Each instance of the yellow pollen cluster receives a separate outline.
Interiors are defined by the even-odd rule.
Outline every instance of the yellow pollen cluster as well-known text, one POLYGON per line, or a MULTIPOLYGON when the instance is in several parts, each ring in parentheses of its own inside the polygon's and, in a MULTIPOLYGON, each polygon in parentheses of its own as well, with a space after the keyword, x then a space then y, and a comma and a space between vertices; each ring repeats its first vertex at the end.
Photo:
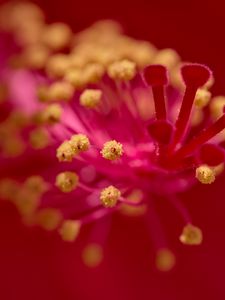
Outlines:
POLYGON ((60 78, 64 76, 69 66, 69 59, 67 55, 63 54, 55 54, 48 59, 46 67, 46 71, 49 76, 53 78, 60 78))
POLYGON ((52 104, 48 106, 43 110, 42 115, 43 122, 46 124, 54 124, 59 122, 61 118, 62 113, 62 109, 60 105, 56 104, 52 104))
POLYGON ((41 197, 44 193, 48 191, 49 187, 49 186, 44 180, 41 176, 31 176, 26 179, 26 181, 21 185, 23 186, 18 186, 18 189, 14 196, 13 200, 17 208, 23 217, 26 218, 31 217, 35 212, 40 202, 41 197))
POLYGON ((7 98, 8 94, 8 89, 6 85, 6 84, 0 82, 0 104, 4 102, 7 98))
POLYGON ((83 134, 74 134, 69 141, 66 141, 64 142, 58 147, 56 155, 59 161, 72 161, 72 160, 75 156, 81 154, 79 153, 84 152, 88 150, 90 146, 90 142, 87 136, 83 134))
POLYGON ((63 81, 57 81, 59 82, 54 82, 54 83, 50 85, 47 91, 47 99, 50 101, 70 101, 74 93, 74 89, 70 83, 63 81))
POLYGON ((83 134, 76 134, 71 137, 70 142, 72 148, 75 154, 76 155, 77 155, 81 152, 84 152, 88 150, 90 146, 90 142, 87 136, 83 134))
POLYGON ((122 144, 114 140, 113 140, 106 142, 103 146, 103 150, 102 148, 101 153, 103 157, 104 158, 108 160, 114 160, 118 159, 122 156, 123 152, 123 148, 122 144))
POLYGON ((61 237, 64 241, 72 242, 75 241, 79 234, 81 225, 79 221, 75 220, 64 220, 59 230, 59 233, 61 237))
POLYGON ((42 209, 36 213, 35 218, 36 223, 44 229, 48 231, 52 231, 56 229, 58 227, 62 220, 62 215, 60 211, 54 208, 44 208, 46 209, 42 209))
POLYGON ((85 90, 84 90, 80 97, 80 104, 85 107, 88 108, 92 109, 97 107, 99 104, 101 100, 102 95, 102 91, 101 90, 87 89, 85 90))
POLYGON ((166 272, 171 270, 174 266, 176 262, 175 256, 174 255, 170 250, 165 248, 166 249, 162 249, 158 250, 156 258, 156 266, 159 271, 161 271, 166 272))
POLYGON ((71 192, 76 189, 77 185, 78 185, 79 179, 78 175, 74 172, 66 171, 68 172, 63 172, 58 174, 56 178, 56 182, 55 183, 56 185, 62 192, 67 193, 71 192))
POLYGON ((34 149, 42 149, 46 148, 49 144, 50 142, 50 138, 48 132, 43 128, 38 128, 31 131, 29 137, 29 141, 31 145, 34 149))
POLYGON ((196 178, 203 184, 210 184, 214 182, 216 178, 216 173, 214 169, 209 167, 210 166, 204 165, 200 165, 196 170, 196 178))
POLYGON ((183 229, 182 233, 180 237, 180 241, 184 244, 189 245, 200 245, 202 242, 203 238, 201 229, 197 227, 192 225, 193 224, 187 224, 183 229))
MULTIPOLYGON (((135 206, 129 205, 131 204, 121 203, 120 208, 120 212, 123 214, 127 216, 137 217, 141 216, 145 214, 147 210, 147 206, 146 204, 142 204, 135 206)), ((140 190, 134 190, 125 198, 130 202, 136 204, 140 203, 142 201, 143 197, 143 192, 140 190)))
POLYGON ((165 66, 170 70, 171 70, 176 67, 176 65, 180 62, 180 58, 176 51, 172 50, 174 49, 163 49, 157 52, 157 53, 153 60, 154 64, 160 64, 165 66))
POLYGON ((223 110, 225 106, 225 97, 223 96, 218 96, 213 98, 210 104, 210 109, 212 117, 215 119, 219 118, 223 113, 223 110))
POLYGON ((109 186, 107 187, 101 191, 100 196, 100 200, 103 206, 110 208, 114 207, 117 203, 121 195, 121 193, 118 189, 113 186, 109 186))
POLYGON ((123 60, 121 61, 112 63, 108 68, 107 72, 108 72, 109 77, 110 77, 113 79, 123 81, 128 81, 132 79, 133 79, 136 74, 136 65, 135 63, 128 60, 123 60))
POLYGON ((0 182, 0 198, 5 200, 12 201, 13 201, 14 198, 18 190, 18 185, 14 180, 6 178, 7 179, 1 179, 0 182))
POLYGON ((44 46, 40 45, 32 45, 28 47, 27 47, 22 57, 22 61, 25 65, 27 67, 33 69, 43 69, 45 66, 48 60, 50 54, 48 49, 44 46))
POLYGON ((47 184, 41 176, 29 176, 24 183, 24 187, 28 189, 31 192, 36 194, 41 195, 46 192, 49 188, 48 184, 47 184))
POLYGON ((198 88, 195 98, 195 103, 194 101, 196 107, 202 108, 208 105, 209 102, 211 98, 211 94, 208 90, 201 88, 199 90, 198 88))
POLYGON ((83 261, 86 266, 92 268, 96 267, 102 262, 103 258, 103 251, 101 246, 97 244, 88 244, 83 251, 82 256, 83 261))
POLYGON ((63 48, 69 44, 71 40, 72 36, 72 33, 70 29, 66 24, 62 23, 54 23, 46 27, 43 33, 42 39, 44 43, 45 44, 50 48, 54 50, 59 50, 63 48))

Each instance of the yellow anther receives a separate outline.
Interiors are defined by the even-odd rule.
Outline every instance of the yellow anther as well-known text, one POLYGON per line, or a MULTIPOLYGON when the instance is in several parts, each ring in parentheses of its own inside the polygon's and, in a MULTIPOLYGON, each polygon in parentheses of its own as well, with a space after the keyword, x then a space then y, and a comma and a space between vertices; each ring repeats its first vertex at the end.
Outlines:
POLYGON ((46 208, 37 212, 36 217, 36 223, 42 227, 44 229, 50 231, 55 230, 60 224, 62 220, 62 216, 61 212, 57 209, 53 208, 46 208))
POLYGON ((128 60, 123 60, 121 61, 112 63, 108 68, 108 74, 112 79, 126 81, 133 79, 136 74, 136 67, 135 63, 128 60))
MULTIPOLYGON (((120 206, 120 212, 125 215, 135 217, 141 216, 145 214, 147 209, 147 205, 146 204, 142 204, 135 206, 133 206, 129 204, 122 203, 120 206)), ((141 202, 143 198, 143 192, 140 190, 133 190, 126 198, 126 199, 135 204, 141 202)))
POLYGON ((201 121, 202 122, 204 118, 204 113, 202 109, 200 108, 196 108, 193 112, 192 116, 191 117, 191 124, 192 126, 196 126, 200 125, 201 121))
POLYGON ((44 85, 42 85, 38 87, 37 90, 37 96, 40 102, 47 102, 48 100, 48 86, 44 85))
POLYGON ((85 90, 84 90, 80 97, 80 104, 85 107, 88 108, 92 109, 97 107, 99 104, 101 100, 102 95, 102 91, 101 90, 87 89, 85 90))
POLYGON ((180 241, 184 244, 189 245, 200 245, 202 242, 203 238, 201 229, 197 227, 192 225, 193 224, 187 224, 183 229, 182 233, 180 237, 180 241))
POLYGON ((47 147, 50 143, 50 138, 48 133, 45 129, 41 128, 38 128, 31 131, 29 137, 29 141, 31 145, 34 149, 43 149, 47 147))
POLYGON ((169 69, 173 69, 180 61, 180 58, 176 51, 172 50, 174 49, 163 49, 157 52, 156 56, 154 57, 153 62, 155 64, 160 64, 165 66, 169 69))
POLYGON ((66 73, 70 64, 69 56, 64 54, 55 54, 48 59, 46 67, 46 71, 48 74, 49 75, 54 78, 58 78, 63 77, 66 73))
POLYGON ((130 59, 136 63, 139 68, 142 68, 146 66, 152 62, 156 53, 156 48, 148 42, 138 41, 132 46, 134 47, 128 47, 129 52, 128 53, 129 59, 130 59))
POLYGON ((121 192, 116 187, 112 186, 108 186, 101 191, 100 196, 100 200, 103 206, 110 208, 114 207, 117 203, 121 195, 121 192))
POLYGON ((21 215, 26 216, 31 215, 34 213, 38 206, 40 202, 40 195, 37 194, 32 191, 31 191, 25 187, 21 187, 17 192, 17 193, 14 198, 15 204, 21 215))
POLYGON ((13 201, 13 200, 19 189, 19 187, 17 183, 14 180, 10 179, 6 179, 8 178, 0 180, 0 198, 6 200, 13 201))
POLYGON ((14 157, 16 157, 22 154, 25 150, 25 144, 23 140, 20 136, 16 135, 13 135, 6 137, 4 141, 2 143, 3 152, 5 156, 14 157))
POLYGON ((59 50, 63 48, 69 44, 72 37, 72 33, 70 29, 66 24, 62 23, 54 23, 50 25, 48 25, 43 33, 43 41, 46 45, 54 50, 59 50))
POLYGON ((73 87, 78 89, 83 88, 86 84, 85 76, 84 75, 82 70, 78 69, 69 69, 66 73, 64 79, 66 82, 70 83, 73 87))
POLYGON ((159 271, 161 271, 166 272, 172 270, 176 262, 175 256, 174 255, 169 249, 165 248, 164 248, 157 251, 156 262, 156 266, 159 271))
POLYGON ((61 118, 62 113, 62 109, 60 105, 56 104, 53 104, 48 106, 43 110, 42 114, 43 122, 49 124, 54 124, 59 122, 61 118))
POLYGON ((78 153, 84 152, 88 150, 90 146, 90 142, 87 136, 83 134, 75 134, 77 135, 73 135, 70 140, 70 144, 72 148, 75 155, 80 154, 78 153))
POLYGON ((75 220, 64 220, 59 230, 59 234, 60 234, 62 239, 65 241, 71 242, 75 241, 79 234, 81 226, 81 224, 79 221, 75 220))
POLYGON ((66 171, 68 172, 63 172, 58 174, 56 178, 56 182, 55 183, 56 185, 62 192, 67 193, 68 193, 76 189, 77 185, 78 185, 79 179, 78 175, 74 172, 66 171))
POLYGON ((74 93, 74 87, 69 83, 65 81, 59 81, 61 82, 56 82, 52 84, 49 88, 47 93, 48 95, 48 100, 53 101, 67 101, 71 100, 74 93))
POLYGON ((103 149, 101 151, 102 157, 108 160, 114 160, 118 159, 122 156, 123 152, 123 148, 122 144, 114 140, 112 140, 105 143, 104 142, 103 149))
POLYGON ((216 174, 214 169, 206 165, 202 165, 197 168, 196 169, 196 177, 200 183, 201 182, 203 184, 210 184, 214 182, 216 178, 216 174))
POLYGON ((197 107, 202 108, 208 105, 209 102, 211 97, 211 92, 208 91, 208 90, 201 88, 199 90, 198 88, 195 98, 195 102, 194 102, 197 107))
POLYGON ((219 118, 223 113, 223 111, 225 104, 225 96, 216 96, 218 97, 214 97, 211 102, 210 107, 212 117, 215 119, 219 118))
POLYGON ((6 84, 0 82, 0 104, 4 102, 7 98, 8 94, 8 88, 6 84))
POLYGON ((215 167, 214 166, 214 170, 216 175, 217 176, 223 173, 224 171, 224 167, 225 167, 224 163, 222 163, 220 164, 215 167))
POLYGON ((71 162, 75 155, 74 151, 69 141, 64 141, 57 149, 57 153, 56 155, 59 161, 62 162, 64 161, 71 162))
POLYGON ((88 267, 94 268, 95 267, 99 266, 103 259, 103 251, 101 246, 93 243, 94 244, 91 244, 87 245, 83 251, 82 255, 83 263, 88 267))
POLYGON ((25 49, 23 58, 26 66, 33 69, 41 69, 45 67, 47 61, 49 56, 49 52, 47 48, 43 46, 39 45, 33 45, 25 49))
POLYGON ((23 128, 29 124, 29 117, 26 115, 21 111, 18 111, 16 110, 12 112, 7 120, 7 121, 9 125, 13 130, 13 128, 17 130, 23 128))
POLYGON ((41 195, 46 192, 49 188, 49 186, 44 180, 41 176, 35 175, 37 176, 32 176, 28 177, 24 183, 24 186, 28 191, 37 195, 41 195))
POLYGON ((83 75, 84 79, 87 84, 95 83, 99 82, 104 74, 105 70, 103 66, 97 63, 93 63, 88 65, 84 68, 83 75))

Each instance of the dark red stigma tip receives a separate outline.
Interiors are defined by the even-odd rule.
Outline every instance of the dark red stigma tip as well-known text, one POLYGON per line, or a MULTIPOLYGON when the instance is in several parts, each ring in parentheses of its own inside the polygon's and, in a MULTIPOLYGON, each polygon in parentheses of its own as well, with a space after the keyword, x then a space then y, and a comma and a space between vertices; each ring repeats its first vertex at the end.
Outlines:
POLYGON ((184 65, 181 69, 181 74, 184 82, 187 86, 200 87, 202 86, 208 81, 212 74, 211 70, 207 67, 203 65, 199 64, 186 64, 188 65, 184 65))
POLYGON ((199 161, 200 159, 201 163, 206 164, 210 166, 216 166, 224 162, 225 157, 223 149, 222 149, 216 145, 212 144, 203 144, 199 151, 199 161))
POLYGON ((168 84, 168 82, 167 69, 162 65, 148 65, 144 70, 144 78, 146 83, 151 86, 163 86, 168 84))
POLYGON ((172 135, 173 131, 173 128, 171 124, 164 120, 159 120, 155 121, 148 126, 148 131, 151 137, 156 141, 161 144, 168 145, 171 140, 172 135))

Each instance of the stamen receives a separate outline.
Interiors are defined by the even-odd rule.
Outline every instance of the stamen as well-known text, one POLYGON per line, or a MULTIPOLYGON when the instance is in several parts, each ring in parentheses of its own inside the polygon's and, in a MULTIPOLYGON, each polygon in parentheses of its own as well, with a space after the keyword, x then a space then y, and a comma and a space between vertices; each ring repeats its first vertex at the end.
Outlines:
POLYGON ((158 120, 166 120, 166 108, 165 103, 164 86, 167 85, 168 81, 167 76, 167 72, 166 68, 160 65, 151 65, 147 67, 146 67, 144 71, 144 77, 145 81, 148 85, 152 87, 152 92, 153 92, 155 108, 156 116, 158 120))
POLYGON ((191 65, 186 65, 182 67, 181 71, 184 83, 186 84, 186 88, 182 103, 178 117, 176 123, 176 129, 173 141, 171 146, 171 150, 173 150, 184 135, 186 131, 187 125, 191 112, 196 93, 199 87, 203 86, 208 80, 210 78, 211 72, 209 69, 202 65, 194 64, 189 64, 191 65))
POLYGON ((108 208, 110 208, 115 207, 121 195, 121 193, 117 188, 113 186, 110 186, 102 190, 100 194, 100 198, 102 205, 108 208))
POLYGON ((41 128, 37 128, 30 132, 29 139, 29 141, 31 145, 34 149, 43 149, 47 147, 50 143, 50 138, 48 133, 45 129, 41 128))
POLYGON ((35 217, 36 219, 36 223, 44 229, 48 231, 52 231, 56 229, 58 227, 62 220, 62 215, 60 211, 54 208, 45 208, 37 212, 35 217))
POLYGON ((204 108, 203 107, 207 106, 211 98, 211 94, 208 90, 201 88, 199 89, 198 89, 196 94, 194 102, 195 106, 196 106, 200 108, 204 108))
POLYGON ((196 178, 203 184, 210 184, 214 182, 216 178, 216 174, 213 168, 208 167, 210 166, 204 165, 200 165, 196 170, 196 178))
POLYGON ((87 245, 83 251, 82 256, 83 261, 86 266, 92 268, 96 267, 102 262, 103 258, 103 251, 101 246, 97 244, 92 243, 92 244, 87 245))
POLYGON ((95 63, 91 63, 93 64, 89 64, 84 68, 83 73, 84 79, 86 83, 87 84, 91 84, 98 83, 102 78, 104 74, 105 70, 103 66, 99 64, 95 63))
POLYGON ((67 101, 71 100, 74 93, 74 87, 70 84, 67 82, 63 81, 59 81, 52 84, 49 88, 47 93, 48 97, 48 100, 53 101, 67 101))
POLYGON ((70 140, 70 144, 73 150, 75 156, 76 155, 77 155, 88 150, 90 146, 90 142, 87 136, 83 134, 75 134, 77 135, 73 135, 70 140))
POLYGON ((56 157, 57 157, 60 162, 71 162, 75 155, 74 151, 70 142, 68 141, 64 141, 57 149, 56 157))
POLYGON ((92 109, 97 107, 99 104, 101 100, 102 96, 102 92, 101 90, 87 89, 81 94, 80 99, 80 104, 85 107, 88 108, 92 109))
POLYGON ((83 88, 86 84, 86 80, 84 75, 82 71, 83 70, 77 69, 71 69, 67 70, 65 75, 64 80, 72 85, 74 88, 79 89, 83 88))
POLYGON ((56 54, 48 58, 46 67, 46 71, 49 76, 53 78, 59 78, 63 77, 66 73, 70 64, 69 56, 64 54, 56 54))
POLYGON ((19 189, 15 195, 13 200, 15 201, 16 206, 18 210, 22 216, 29 216, 33 214, 37 208, 40 202, 40 198, 38 194, 34 193, 25 187, 23 187, 19 189))
POLYGON ((52 24, 47 26, 43 33, 42 41, 43 39, 43 41, 48 47, 53 49, 54 50, 59 50, 63 48, 68 45, 72 37, 72 33, 70 27, 63 23, 54 23, 52 24))
POLYGON ((12 201, 14 200, 15 196, 17 193, 19 188, 18 184, 14 180, 6 178, 7 179, 1 179, 0 182, 0 198, 5 200, 12 201))
POLYGON ((49 55, 49 51, 46 47, 39 45, 31 45, 30 47, 26 48, 22 58, 24 60, 25 64, 28 68, 35 69, 43 69, 45 66, 48 60, 49 55))
POLYGON ((49 186, 44 180, 41 176, 29 176, 24 183, 24 187, 34 194, 41 195, 46 192, 49 188, 49 186))
POLYGON ((6 84, 0 82, 0 104, 4 102, 6 101, 4 100, 7 100, 9 90, 8 92, 8 88, 6 84))
POLYGON ((60 173, 57 175, 55 184, 62 192, 67 193, 71 192, 76 189, 76 188, 78 185, 79 179, 78 175, 74 172, 66 171, 68 172, 64 172, 60 173))
POLYGON ((160 248, 157 252, 156 261, 156 266, 159 271, 167 272, 171 270, 175 265, 176 261, 175 256, 169 249, 165 248, 161 249, 160 248))
POLYGON ((43 110, 42 115, 43 123, 44 123, 52 125, 59 122, 61 118, 62 113, 62 109, 60 105, 56 104, 52 104, 48 106, 43 110))
POLYGON ((180 237, 180 240, 183 244, 188 245, 200 245, 202 242, 203 238, 201 229, 197 227, 192 225, 193 224, 187 224, 183 229, 183 231, 180 237))
POLYGON ((60 234, 62 239, 65 241, 71 242, 75 241, 78 236, 80 232, 81 225, 79 221, 75 220, 64 220, 59 230, 59 234, 60 234))
POLYGON ((115 80, 124 81, 128 81, 132 79, 133 79, 136 74, 136 67, 135 63, 128 60, 123 60, 121 61, 112 63, 108 68, 107 72, 108 72, 109 77, 115 80))
POLYGON ((223 96, 218 96, 213 98, 210 104, 210 108, 211 114, 214 120, 218 119, 223 113, 223 112, 225 105, 225 97, 223 96))
POLYGON ((153 62, 154 64, 158 64, 162 65, 166 67, 170 70, 176 66, 180 61, 180 58, 176 51, 172 50, 174 49, 163 49, 157 52, 156 56, 153 58, 153 62))
POLYGON ((122 156, 123 152, 123 145, 120 143, 114 140, 112 140, 105 143, 104 142, 103 149, 101 151, 102 157, 108 160, 114 160, 118 159, 122 156))

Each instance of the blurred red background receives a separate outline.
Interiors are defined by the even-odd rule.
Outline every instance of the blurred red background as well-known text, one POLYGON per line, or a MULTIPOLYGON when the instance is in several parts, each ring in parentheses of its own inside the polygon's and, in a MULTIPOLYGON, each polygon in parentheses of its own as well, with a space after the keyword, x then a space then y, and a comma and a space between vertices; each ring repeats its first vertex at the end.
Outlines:
MULTIPOLYGON (((207 299, 225 300, 225 287, 224 283, 225 267, 225 227, 224 176, 211 186, 207 187, 198 186, 186 195, 184 200, 192 215, 194 222, 202 228, 204 233, 204 242, 202 246, 196 248, 182 246, 177 239, 181 229, 180 219, 175 217, 173 211, 167 203, 159 203, 159 210, 167 235, 176 254, 178 263, 174 270, 167 274, 157 272, 153 265, 153 257, 154 253, 148 233, 141 219, 127 219, 121 216, 115 216, 113 220, 113 227, 106 246, 106 256, 102 265, 97 269, 89 270, 80 263, 80 250, 85 241, 85 233, 82 234, 77 243, 71 244, 63 244, 55 234, 48 235, 40 230, 30 230, 22 225, 14 208, 2 202, 0 206, 0 299, 7 300, 47 299, 52 300, 127 299, 131 300, 142 299, 165 300, 207 299)), ((160 48, 170 47, 175 48, 184 60, 204 63, 210 66, 214 72, 216 83, 214 89, 215 93, 225 93, 225 44, 224 40, 225 32, 225 6, 222 1, 166 0, 141 0, 137 1, 119 0, 108 1, 98 0, 93 1, 89 0, 76 1, 72 0, 41 0, 36 1, 45 11, 49 21, 64 21, 70 24, 75 31, 83 28, 96 20, 103 18, 112 18, 121 22, 128 34, 143 39, 149 40, 160 48)))

